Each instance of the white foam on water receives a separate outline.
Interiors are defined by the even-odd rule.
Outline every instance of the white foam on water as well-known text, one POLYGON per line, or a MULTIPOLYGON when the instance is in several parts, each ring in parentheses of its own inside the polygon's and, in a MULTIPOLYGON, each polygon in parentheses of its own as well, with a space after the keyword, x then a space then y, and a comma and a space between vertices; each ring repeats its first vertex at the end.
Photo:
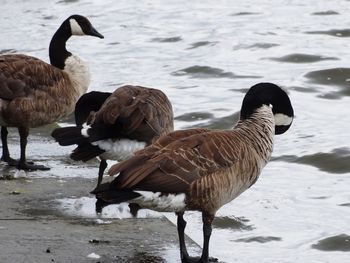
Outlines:
MULTIPOLYGON (((104 208, 101 215, 97 215, 95 212, 95 205, 96 199, 93 197, 82 197, 78 198, 68 198, 60 199, 56 200, 58 204, 58 209, 62 211, 65 215, 84 218, 95 218, 98 220, 97 223, 110 223, 103 219, 113 219, 132 218, 128 205, 124 203, 117 205, 111 205, 104 208)), ((142 209, 138 211, 138 218, 158 218, 162 217, 162 214, 151 210, 146 209, 142 209)))
POLYGON ((89 258, 94 259, 100 259, 101 257, 101 256, 95 253, 92 253, 86 256, 89 258))

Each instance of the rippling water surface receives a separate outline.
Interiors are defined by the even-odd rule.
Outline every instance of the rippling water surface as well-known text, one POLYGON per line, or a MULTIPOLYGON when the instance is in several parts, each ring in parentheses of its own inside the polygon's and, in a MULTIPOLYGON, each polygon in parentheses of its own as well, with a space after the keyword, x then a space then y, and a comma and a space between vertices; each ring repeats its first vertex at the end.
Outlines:
MULTIPOLYGON (((92 0, 88 1, 68 0, 53 1, 49 4, 39 0, 21 1, 2 1, 0 21, 1 37, 0 53, 17 52, 30 54, 48 61, 48 46, 51 36, 63 19, 74 13, 87 15, 98 30, 105 36, 104 40, 92 38, 72 38, 68 45, 69 49, 90 62, 93 80, 90 90, 112 91, 122 83, 138 84, 162 89, 171 98, 176 116, 176 128, 202 127, 229 128, 234 124, 244 94, 251 85, 263 81, 274 82, 284 87, 289 93, 295 109, 296 117, 291 129, 287 133, 277 137, 272 160, 263 171, 257 183, 241 196, 220 210, 214 228, 211 244, 211 253, 225 262, 349 262, 350 254, 350 24, 350 2, 345 0, 275 1, 182 1, 132 1, 92 0)), ((189 213, 188 235, 201 244, 201 233, 200 214, 189 213)), ((166 215, 173 221, 174 215, 166 215)))

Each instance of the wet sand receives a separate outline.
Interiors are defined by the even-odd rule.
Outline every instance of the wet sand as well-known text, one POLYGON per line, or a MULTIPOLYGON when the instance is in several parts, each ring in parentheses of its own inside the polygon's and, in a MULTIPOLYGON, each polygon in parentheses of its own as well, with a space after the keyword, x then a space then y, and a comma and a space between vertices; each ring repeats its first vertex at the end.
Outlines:
MULTIPOLYGON (((84 198, 94 198, 89 193, 96 185, 98 163, 95 159, 87 163, 74 162, 68 158, 72 148, 58 146, 50 136, 51 132, 57 125, 53 124, 36 129, 32 129, 29 137, 27 151, 28 159, 37 163, 49 166, 51 171, 17 172, 16 168, 8 167, 4 162, 0 162, 0 263, 24 262, 28 263, 49 262, 75 263, 86 262, 99 262, 107 263, 111 262, 156 263, 178 263, 180 259, 176 226, 160 214, 156 217, 144 218, 108 218, 109 214, 99 217, 95 215, 92 206, 87 216, 81 213, 79 206, 84 205, 84 198), (67 213, 60 203, 60 200, 67 199, 79 200, 70 208, 78 213, 67 213)), ((15 158, 19 156, 18 134, 15 129, 10 129, 9 138, 10 153, 15 158)), ((187 237, 189 251, 196 254, 200 253, 200 247, 187 237)), ((146 215, 143 210, 140 214, 146 215)), ((67 122, 72 123, 68 117, 67 122)))
MULTIPOLYGON (((0 220, 0 262, 78 262, 180 262, 177 241, 176 227, 165 218, 129 219, 105 219, 69 217, 58 210, 55 199, 67 196, 86 196, 87 189, 92 189, 95 183, 93 179, 70 178, 64 181, 50 178, 32 178, 31 177, 0 181, 0 208, 1 213, 0 220), (89 258, 94 256, 93 252, 101 258, 89 258)), ((188 239, 191 249, 199 250, 197 246, 188 239)))

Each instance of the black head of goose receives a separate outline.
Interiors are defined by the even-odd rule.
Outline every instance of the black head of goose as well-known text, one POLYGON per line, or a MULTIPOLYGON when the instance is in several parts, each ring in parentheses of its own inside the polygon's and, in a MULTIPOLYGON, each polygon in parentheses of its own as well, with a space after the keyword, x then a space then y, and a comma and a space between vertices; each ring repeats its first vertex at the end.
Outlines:
POLYGON ((73 160, 87 161, 98 156, 101 158, 98 181, 98 186, 102 180, 103 173, 107 165, 106 160, 110 159, 119 161, 127 159, 137 150, 139 150, 150 144, 156 139, 163 135, 173 131, 173 113, 171 103, 165 94, 160 90, 138 86, 125 85, 117 89, 112 93, 92 92, 83 95, 77 103, 75 108, 76 126, 70 127, 59 128, 53 131, 52 135, 60 145, 64 146, 77 144, 78 146, 70 156, 73 160))
POLYGON ((26 148, 29 129, 47 124, 52 123, 73 112, 75 104, 81 95, 85 93, 90 83, 90 76, 89 69, 85 62, 76 56, 66 50, 66 42, 73 35, 88 35, 103 38, 101 34, 97 32, 86 17, 78 15, 72 15, 65 20, 53 36, 50 44, 49 53, 51 65, 39 59, 29 56, 21 54, 0 55, 0 114, 1 136, 3 148, 1 159, 11 165, 16 166, 20 169, 31 170, 47 170, 49 168, 26 161, 26 148), (17 127, 20 135, 20 141, 21 153, 19 162, 10 157, 7 142, 7 136, 8 132, 6 127, 17 127))
POLYGON ((138 152, 132 157, 111 167, 109 171, 110 175, 118 175, 112 182, 100 184, 92 193, 105 204, 111 204, 123 202, 133 202, 143 207, 159 211, 175 211, 178 217, 178 228, 181 258, 182 262, 209 262, 209 240, 212 230, 211 225, 217 211, 220 207, 234 199, 256 182, 261 171, 269 160, 272 152, 274 134, 280 134, 288 130, 292 122, 294 114, 288 95, 276 85, 269 83, 259 83, 251 88, 246 94, 242 104, 240 120, 232 130, 220 130, 198 129, 176 131, 160 138, 151 145, 138 152), (202 211, 204 244, 201 258, 193 258, 188 255, 184 239, 184 231, 186 224, 183 218, 183 213, 188 210, 202 211))

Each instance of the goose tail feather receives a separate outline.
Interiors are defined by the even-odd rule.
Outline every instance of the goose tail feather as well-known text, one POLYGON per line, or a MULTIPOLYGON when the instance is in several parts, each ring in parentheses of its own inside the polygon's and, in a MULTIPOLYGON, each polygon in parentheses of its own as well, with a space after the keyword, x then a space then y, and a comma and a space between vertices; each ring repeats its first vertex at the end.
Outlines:
POLYGON ((53 131, 51 135, 61 146, 66 146, 70 145, 87 143, 88 139, 82 135, 82 127, 78 127, 75 126, 71 127, 58 128, 53 131))

